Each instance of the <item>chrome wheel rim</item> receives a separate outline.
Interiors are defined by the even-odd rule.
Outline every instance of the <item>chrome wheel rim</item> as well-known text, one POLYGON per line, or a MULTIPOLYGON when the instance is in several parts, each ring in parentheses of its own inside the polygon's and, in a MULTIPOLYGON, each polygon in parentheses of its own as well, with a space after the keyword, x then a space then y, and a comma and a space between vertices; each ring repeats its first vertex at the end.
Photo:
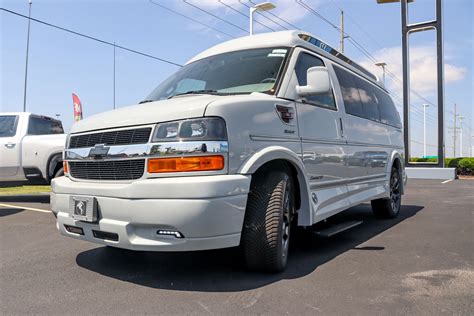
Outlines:
POLYGON ((397 171, 396 171, 392 173, 390 184, 390 204, 393 211, 397 211, 399 207, 401 194, 400 193, 400 183, 398 173, 397 171))
POLYGON ((288 183, 287 184, 285 190, 284 196, 283 207, 282 233, 282 256, 285 257, 287 256, 289 247, 290 229, 290 220, 291 222, 290 216, 291 212, 290 193, 290 187, 288 183))

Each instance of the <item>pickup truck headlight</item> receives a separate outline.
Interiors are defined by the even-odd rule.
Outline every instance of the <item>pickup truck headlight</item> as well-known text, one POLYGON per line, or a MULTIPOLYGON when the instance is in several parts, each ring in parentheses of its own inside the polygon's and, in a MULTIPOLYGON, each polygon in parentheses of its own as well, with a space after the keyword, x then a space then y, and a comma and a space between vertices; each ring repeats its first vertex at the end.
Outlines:
POLYGON ((227 140, 227 134, 224 119, 212 117, 214 118, 203 118, 169 122, 157 124, 153 135, 152 142, 160 142, 183 141, 190 140, 188 141, 203 140, 227 140))

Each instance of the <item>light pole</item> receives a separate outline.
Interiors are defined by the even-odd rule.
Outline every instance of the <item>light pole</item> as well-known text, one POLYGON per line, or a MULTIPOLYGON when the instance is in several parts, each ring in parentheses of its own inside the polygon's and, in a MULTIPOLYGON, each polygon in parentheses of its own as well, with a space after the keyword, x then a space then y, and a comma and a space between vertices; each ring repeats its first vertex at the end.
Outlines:
POLYGON ((473 146, 471 142, 474 137, 474 135, 471 135, 470 138, 470 157, 473 157, 473 146))
POLYGON ((252 35, 253 35, 253 13, 257 11, 268 11, 273 9, 276 7, 273 3, 269 2, 265 2, 263 3, 257 4, 252 7, 249 8, 250 13, 249 18, 250 22, 249 29, 249 34, 252 35))
POLYGON ((384 62, 378 62, 374 64, 377 66, 378 66, 382 68, 383 76, 383 83, 385 87, 385 66, 388 65, 384 62))
POLYGON ((31 12, 32 0, 30 0, 28 1, 29 5, 28 25, 27 38, 26 57, 25 67, 25 71, 24 90, 23 111, 24 112, 26 112, 26 104, 27 84, 27 79, 28 65, 29 45, 30 30, 31 12))
POLYGON ((429 107, 429 104, 425 104, 427 103, 423 104, 423 157, 425 157, 427 156, 426 151, 426 108, 429 107))

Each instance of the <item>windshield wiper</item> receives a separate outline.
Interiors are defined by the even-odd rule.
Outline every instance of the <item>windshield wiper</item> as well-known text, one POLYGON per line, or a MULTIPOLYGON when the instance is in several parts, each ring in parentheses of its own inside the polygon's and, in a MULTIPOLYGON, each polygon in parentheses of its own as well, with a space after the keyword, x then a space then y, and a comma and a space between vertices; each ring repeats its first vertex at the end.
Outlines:
POLYGON ((147 99, 147 100, 140 101, 138 104, 142 104, 156 101, 154 100, 147 99))
POLYGON ((172 98, 176 96, 194 94, 203 94, 220 95, 224 95, 224 93, 220 93, 216 90, 212 90, 208 89, 206 90, 193 90, 181 93, 176 94, 169 97, 168 98, 168 99, 172 98))

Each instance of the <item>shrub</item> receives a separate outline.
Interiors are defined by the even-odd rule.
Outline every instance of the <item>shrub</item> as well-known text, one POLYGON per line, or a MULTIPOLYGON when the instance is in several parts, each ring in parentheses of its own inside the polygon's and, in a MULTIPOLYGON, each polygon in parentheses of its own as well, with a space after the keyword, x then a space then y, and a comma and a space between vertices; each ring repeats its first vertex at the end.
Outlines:
POLYGON ((445 158, 445 167, 449 167, 449 164, 453 158, 445 158))
POLYGON ((460 175, 474 175, 474 158, 463 158, 459 160, 457 169, 457 173, 460 175))
POLYGON ((432 158, 416 157, 411 157, 410 160, 410 162, 418 163, 422 163, 426 162, 431 163, 435 163, 437 162, 437 158, 432 158))
POLYGON ((451 158, 448 164, 445 164, 446 167, 453 168, 457 168, 460 160, 464 158, 451 158))

